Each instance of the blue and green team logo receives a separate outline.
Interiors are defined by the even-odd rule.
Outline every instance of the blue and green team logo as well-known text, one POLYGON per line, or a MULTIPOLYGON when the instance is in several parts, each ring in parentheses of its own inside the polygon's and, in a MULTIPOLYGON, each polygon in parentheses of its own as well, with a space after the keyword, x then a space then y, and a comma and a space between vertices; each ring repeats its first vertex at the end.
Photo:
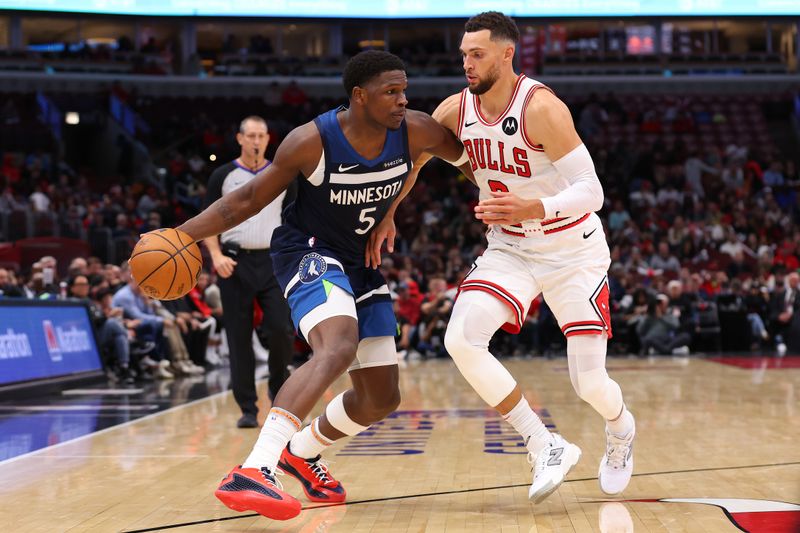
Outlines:
POLYGON ((309 253, 302 258, 298 268, 298 273, 301 283, 306 284, 312 283, 324 275, 327 270, 327 264, 324 258, 319 253, 309 253))

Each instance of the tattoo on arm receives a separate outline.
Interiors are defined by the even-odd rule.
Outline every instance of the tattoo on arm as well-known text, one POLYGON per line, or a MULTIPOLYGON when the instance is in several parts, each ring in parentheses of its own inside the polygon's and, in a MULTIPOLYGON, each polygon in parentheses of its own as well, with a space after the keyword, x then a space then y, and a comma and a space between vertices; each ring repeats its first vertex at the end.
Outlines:
POLYGON ((224 195, 220 200, 218 207, 218 213, 222 218, 226 225, 234 223, 234 213, 227 201, 224 195))

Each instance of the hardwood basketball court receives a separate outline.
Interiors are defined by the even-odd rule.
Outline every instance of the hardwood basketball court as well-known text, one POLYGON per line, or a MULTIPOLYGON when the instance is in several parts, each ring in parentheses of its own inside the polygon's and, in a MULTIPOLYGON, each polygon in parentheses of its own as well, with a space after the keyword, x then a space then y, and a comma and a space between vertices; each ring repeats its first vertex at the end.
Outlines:
MULTIPOLYGON (((2 444, 10 458, 0 464, 0 525, 8 532, 281 531, 504 532, 662 532, 800 531, 800 358, 731 358, 611 358, 608 370, 622 387, 637 422, 634 478, 622 498, 608 498, 598 489, 597 470, 604 449, 603 420, 572 393, 565 358, 505 361, 544 420, 583 449, 582 459, 559 490, 541 505, 533 506, 526 497, 531 475, 520 438, 473 392, 449 360, 411 362, 401 370, 402 403, 398 413, 361 435, 337 445, 327 455, 333 473, 346 485, 349 502, 333 508, 307 504, 299 518, 279 523, 253 514, 231 512, 213 497, 213 490, 227 471, 248 454, 258 430, 236 430, 237 408, 229 391, 213 395, 171 408, 24 455, 8 453, 15 441, 24 451, 24 437, 7 435, 2 444)), ((43 411, 29 402, 23 405, 0 404, 0 427, 22 415, 35 417, 43 411)), ((149 404, 146 398, 127 397, 104 402, 121 410, 149 404)), ((91 391, 77 391, 72 402, 96 403, 91 391)), ((305 501, 296 481, 283 476, 285 487, 305 501)), ((348 385, 341 378, 325 396, 328 400, 348 385)), ((72 438, 68 431, 52 441, 72 438)))

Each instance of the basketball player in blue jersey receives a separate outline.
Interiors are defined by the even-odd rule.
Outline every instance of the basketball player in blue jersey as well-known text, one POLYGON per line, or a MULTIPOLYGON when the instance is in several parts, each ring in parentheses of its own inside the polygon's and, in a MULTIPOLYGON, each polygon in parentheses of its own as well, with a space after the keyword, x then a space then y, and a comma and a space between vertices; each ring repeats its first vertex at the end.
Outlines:
POLYGON ((301 502, 285 492, 275 477, 278 468, 299 480, 308 499, 318 502, 342 502, 346 492, 321 459, 321 452, 341 437, 356 435, 395 410, 399 403, 398 362, 394 341, 396 324, 387 283, 378 272, 365 266, 365 250, 370 233, 379 224, 402 189, 413 162, 424 153, 442 158, 469 172, 468 158, 459 140, 426 113, 406 109, 406 72, 401 60, 388 52, 370 51, 353 56, 344 69, 343 80, 350 106, 332 110, 293 130, 279 147, 271 166, 254 180, 222 198, 180 227, 197 242, 236 226, 269 204, 300 174, 297 200, 286 209, 285 224, 274 232, 271 247, 274 270, 290 306, 295 327, 311 345, 315 356, 291 375, 277 395, 250 456, 225 477, 214 494, 227 506, 238 511, 252 510, 273 519, 289 519, 300 513, 301 502), (327 388, 345 371, 349 371, 353 387, 330 401, 324 413, 301 431, 301 424, 327 388))

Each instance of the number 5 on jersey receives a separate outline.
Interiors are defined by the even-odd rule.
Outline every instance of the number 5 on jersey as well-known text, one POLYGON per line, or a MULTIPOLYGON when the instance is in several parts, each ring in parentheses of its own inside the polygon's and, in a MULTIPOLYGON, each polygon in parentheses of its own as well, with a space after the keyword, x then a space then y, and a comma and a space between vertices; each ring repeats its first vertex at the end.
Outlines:
POLYGON ((363 228, 359 228, 355 229, 355 232, 360 235, 366 234, 374 225, 376 221, 374 217, 370 216, 369 217, 369 213, 376 211, 377 207, 372 207, 368 208, 363 208, 359 216, 359 221, 368 224, 363 228))

